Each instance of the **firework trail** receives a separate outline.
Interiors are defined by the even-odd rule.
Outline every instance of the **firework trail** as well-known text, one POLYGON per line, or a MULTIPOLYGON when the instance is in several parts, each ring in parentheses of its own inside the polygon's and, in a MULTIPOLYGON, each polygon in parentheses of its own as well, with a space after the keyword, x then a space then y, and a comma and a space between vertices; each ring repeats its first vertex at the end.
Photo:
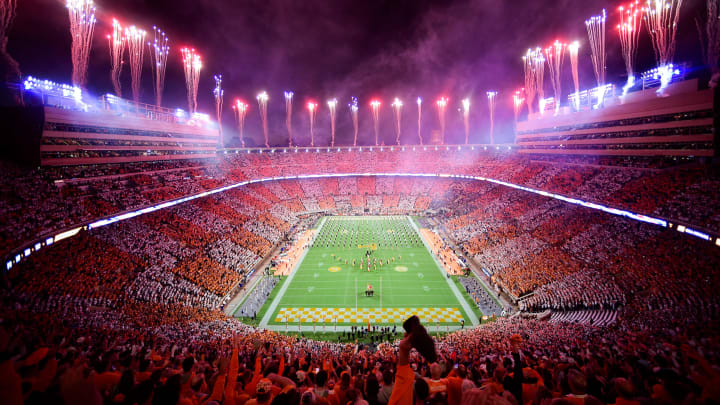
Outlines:
POLYGON ((258 94, 256 98, 258 102, 259 109, 265 142, 265 147, 269 148, 268 120, 267 117, 267 105, 268 97, 267 93, 264 91, 258 94))
POLYGON ((197 107, 197 92, 198 88, 200 71, 202 68, 202 63, 200 55, 197 54, 194 49, 188 48, 181 49, 182 59, 185 76, 188 101, 188 106, 190 114, 196 113, 197 107))
POLYGON ((441 133, 441 144, 445 144, 445 125, 446 127, 445 115, 447 104, 447 98, 443 97, 436 101, 436 102, 441 133))
POLYGON ((537 93, 537 84, 536 77, 537 75, 535 59, 536 59, 537 50, 528 49, 526 53, 523 57, 525 94, 526 95, 525 100, 528 107, 529 114, 533 114, 533 102, 537 93))
POLYGON ((578 64, 578 60, 579 42, 575 41, 568 45, 568 49, 575 91, 573 99, 575 105, 575 109, 579 111, 579 85, 578 64))
POLYGON ((379 100, 373 100, 370 104, 372 109, 373 119, 374 125, 375 143, 376 147, 378 145, 379 135, 379 110, 381 103, 379 100))
POLYGON ((307 107, 308 107, 309 115, 310 131, 311 143, 311 147, 315 146, 314 145, 314 124, 315 116, 317 109, 317 104, 312 102, 308 102, 307 107))
POLYGON ((522 90, 517 90, 513 96, 514 119, 515 123, 517 123, 518 117, 521 110, 524 102, 524 98, 522 96, 524 89, 520 89, 522 90))
POLYGON ((555 113, 559 112, 561 98, 562 94, 561 87, 561 74, 565 51, 567 47, 567 45, 556 40, 552 45, 545 49, 545 52, 554 93, 555 107, 555 113))
POLYGON ((396 144, 400 146, 401 124, 401 111, 403 103, 399 98, 395 98, 392 104, 391 104, 394 110, 396 122, 396 144))
POLYGON ((333 99, 327 101, 328 106, 330 114, 331 126, 331 146, 334 146, 335 142, 336 113, 337 99, 333 98, 333 99))
POLYGON ((672 63, 675 49, 675 39, 680 9, 683 1, 681 0, 647 0, 646 6, 642 9, 646 26, 651 38, 658 66, 664 66, 672 63))
POLYGON ((92 0, 68 0, 66 4, 69 14, 70 26, 70 30, 72 41, 71 53, 73 66, 72 81, 75 86, 84 87, 87 77, 87 71, 89 55, 96 21, 95 14, 96 9, 92 0))
POLYGON ((707 10, 707 19, 705 25, 704 33, 699 19, 696 19, 696 27, 700 37, 703 53, 703 58, 705 63, 714 75, 718 70, 718 60, 720 57, 720 10, 718 7, 718 0, 706 0, 707 10))
POLYGON ((494 144, 494 121, 495 105, 496 97, 498 93, 497 91, 488 91, 487 93, 489 110, 490 116, 490 141, 491 145, 494 144))
POLYGON ((146 32, 133 26, 131 26, 125 29, 125 35, 127 43, 131 75, 131 85, 134 102, 139 102, 143 63, 145 40, 146 32))
POLYGON ((417 99, 418 113, 418 136, 420 144, 421 145, 423 145, 423 139, 421 133, 422 110, 422 100, 419 96, 417 99))
POLYGON ((238 125, 240 139, 242 147, 245 147, 244 136, 244 126, 245 118, 248 106, 248 105, 237 99, 233 108, 238 125))
POLYGON ((16 4, 16 0, 0 0, 0 39, 4 39, 6 37, 7 31, 11 25, 15 16, 16 4))
POLYGON ((154 88, 154 92, 156 99, 156 105, 161 106, 164 87, 165 73, 167 64, 167 59, 169 51, 168 38, 161 30, 154 26, 154 41, 148 44, 151 62, 151 71, 153 76, 154 88))
POLYGON ((603 8, 602 15, 594 16, 585 21, 591 48, 591 54, 595 76, 597 81, 597 92, 598 102, 595 107, 599 106, 603 103, 606 66, 605 65, 606 58, 605 47, 605 29, 606 13, 603 8))
POLYGON ((289 140, 289 146, 291 147, 293 146, 292 137, 292 102, 294 94, 292 91, 287 91, 283 93, 285 98, 286 118, 286 127, 288 132, 289 140))
POLYGON ((222 120, 223 98, 224 92, 222 89, 222 75, 215 75, 214 78, 216 85, 213 91, 214 99, 215 97, 217 119, 219 130, 220 139, 219 139, 221 147, 223 147, 224 143, 222 127, 222 120))
POLYGON ((633 86, 635 81, 634 70, 634 61, 636 57, 640 32, 639 1, 631 2, 626 6, 621 6, 617 9, 620 13, 620 23, 617 27, 620 40, 622 53, 628 77, 626 85, 623 88, 623 96, 633 86))
POLYGON ((469 116, 470 104, 470 100, 471 99, 467 98, 462 100, 463 114, 464 121, 465 137, 465 144, 468 144, 469 138, 469 116))
POLYGON ((536 55, 534 60, 536 75, 535 74, 536 82, 536 91, 538 96, 539 106, 539 110, 542 115, 545 109, 544 86, 544 73, 545 59, 540 48, 536 48, 536 55))
POLYGON ((123 56, 126 44, 126 39, 123 33, 123 28, 116 19, 113 19, 112 25, 113 27, 113 33, 107 36, 108 40, 111 64, 111 70, 110 75, 115 93, 118 97, 122 97, 122 92, 120 78, 123 62, 123 56))
POLYGON ((357 146, 358 128, 358 101, 356 97, 351 97, 351 103, 347 105, 349 106, 354 132, 354 137, 353 146, 357 146))

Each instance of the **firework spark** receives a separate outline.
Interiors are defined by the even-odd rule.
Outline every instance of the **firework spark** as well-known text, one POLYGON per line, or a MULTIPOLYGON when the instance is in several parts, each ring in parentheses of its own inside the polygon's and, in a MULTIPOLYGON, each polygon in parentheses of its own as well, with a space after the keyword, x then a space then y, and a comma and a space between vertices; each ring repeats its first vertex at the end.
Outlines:
POLYGON ((119 22, 114 18, 112 24, 113 32, 107 36, 108 40, 110 54, 111 68, 110 74, 115 93, 118 97, 122 97, 122 92, 120 78, 123 62, 123 56, 126 44, 126 39, 123 33, 123 28, 119 22))
POLYGON ((591 48, 591 54, 595 76, 597 81, 597 95, 598 101, 595 107, 602 105, 604 96, 604 89, 606 68, 605 37, 605 29, 606 13, 603 8, 602 15, 594 16, 585 21, 591 48))
POLYGON ((422 100, 419 96, 417 99, 418 113, 418 136, 420 144, 421 145, 423 145, 423 139, 421 133, 422 110, 422 100))
POLYGON ((69 14, 70 26, 70 30, 72 41, 71 53, 73 66, 72 81, 75 86, 84 87, 87 79, 87 72, 88 62, 96 20, 95 15, 96 9, 92 0, 68 0, 66 4, 69 14))
POLYGON ((395 98, 392 104, 394 110, 396 123, 396 144, 400 146, 401 124, 401 111, 403 103, 399 98, 395 98))
POLYGON ((356 97, 351 97, 351 103, 347 105, 349 106, 354 131, 354 135, 353 146, 357 146, 358 128, 358 101, 356 97))
POLYGON ((154 88, 154 92, 156 99, 156 105, 161 106, 164 87, 165 74, 166 70, 168 53, 169 53, 168 37, 160 30, 156 27, 153 27, 154 35, 154 41, 148 44, 151 62, 151 71, 153 76, 154 88))
POLYGON ((538 97, 538 105, 540 113, 543 114, 545 109, 544 86, 544 73, 545 59, 540 48, 536 48, 536 55, 534 60, 536 75, 535 73, 536 85, 536 90, 538 97))
POLYGON ((125 29, 125 35, 127 43, 131 75, 131 85, 134 102, 139 102, 143 63, 145 40, 146 33, 145 31, 134 26, 130 26, 125 29))
POLYGON ((216 113, 219 130, 219 141, 222 148, 224 144, 222 126, 222 120, 223 98, 224 92, 222 88, 222 75, 215 75, 214 78, 216 85, 213 91, 213 93, 216 105, 216 113))
POLYGON ((575 109, 579 111, 579 85, 578 64, 578 60, 579 42, 575 41, 568 45, 568 49, 575 92, 573 99, 575 105, 575 109))
POLYGON ((259 93, 256 98, 258 103, 261 120, 265 142, 265 147, 269 149, 269 136, 268 129, 267 108, 268 94, 264 91, 259 93))
POLYGON ((245 147, 244 136, 244 125, 246 113, 249 105, 239 100, 237 100, 233 108, 238 125, 239 134, 242 147, 245 147))
POLYGON ((445 115, 447 104, 447 98, 443 97, 436 101, 437 108, 441 134, 441 144, 445 144, 445 130, 446 124, 445 115))
POLYGON ((314 124, 315 116, 317 109, 317 104, 313 102, 308 102, 307 107, 308 107, 309 115, 310 131, 311 143, 311 147, 315 146, 314 145, 314 124))
POLYGON ((561 85, 561 74, 565 51, 568 45, 557 40, 553 44, 545 49, 545 53, 546 57, 554 93, 555 107, 555 113, 559 112, 561 96, 562 96, 561 85))
POLYGON ((629 3, 627 6, 621 6, 617 9, 620 13, 620 23, 617 27, 620 40, 622 53, 628 77, 626 85, 623 88, 623 95, 627 93, 629 89, 633 86, 635 81, 634 70, 634 61, 636 57, 640 32, 639 1, 629 3))
POLYGON ((294 94, 292 91, 287 91, 283 93, 285 98, 286 120, 286 127, 288 132, 289 142, 289 146, 291 147, 293 146, 292 135, 292 102, 294 94))
POLYGON ((498 93, 497 91, 488 91, 487 93, 490 118, 490 145, 494 144, 494 115, 495 111, 496 97, 498 93))
POLYGON ((525 98, 528 108, 529 114, 533 114, 533 103, 537 93, 537 65, 536 60, 540 49, 531 50, 533 49, 528 49, 523 59, 524 72, 525 98))
POLYGON ((373 117, 374 126, 375 142, 376 147, 379 143, 378 144, 379 138, 379 110, 381 103, 379 100, 372 100, 370 104, 371 106, 373 117))
POLYGON ((517 123, 518 117, 524 102, 524 99, 522 95, 524 91, 524 89, 520 89, 522 90, 517 90, 513 95, 514 120, 516 124, 517 123))
POLYGON ((194 49, 188 48, 181 49, 182 59, 186 82, 186 86, 188 101, 188 107, 191 114, 196 112, 197 108, 197 93, 199 81, 199 75, 202 68, 202 63, 200 55, 196 53, 194 49))
POLYGON ((676 44, 675 40, 680 9, 682 5, 683 0, 647 0, 646 5, 642 9, 646 26, 651 38, 658 66, 663 66, 672 63, 676 44))
POLYGON ((330 114, 331 126, 331 146, 335 146, 335 135, 336 113, 337 99, 333 98, 333 99, 327 101, 328 106, 330 114))
POLYGON ((470 100, 471 99, 467 98, 462 100, 463 114, 464 123, 465 135, 465 144, 468 144, 469 140, 469 118, 470 104, 470 100))

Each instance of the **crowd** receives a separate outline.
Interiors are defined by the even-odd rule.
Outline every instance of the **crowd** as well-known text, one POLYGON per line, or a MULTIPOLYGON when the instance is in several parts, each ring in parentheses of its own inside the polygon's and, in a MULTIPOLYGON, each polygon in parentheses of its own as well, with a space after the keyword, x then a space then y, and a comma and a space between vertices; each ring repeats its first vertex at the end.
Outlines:
MULTIPOLYGON (((105 279, 115 280, 115 273, 90 276, 85 284, 100 280, 134 301, 164 304, 177 304, 212 309, 222 306, 230 293, 244 284, 246 275, 277 245, 282 243, 312 202, 333 201, 334 213, 363 214, 370 203, 379 214, 406 213, 401 204, 421 198, 434 198, 429 204, 442 207, 432 218, 465 254, 485 270, 493 289, 504 289, 513 298, 525 297, 519 304, 524 311, 599 309, 617 309, 626 305, 626 295, 650 291, 652 298, 644 301, 645 308, 664 309, 674 305, 703 309, 715 303, 692 290, 707 287, 696 278, 685 279, 669 265, 648 259, 639 246, 651 252, 677 249, 661 229, 578 207, 570 207, 558 201, 487 183, 450 179, 360 177, 354 178, 304 179, 253 184, 118 223, 92 232, 75 242, 71 240, 63 243, 69 256, 82 257, 77 251, 100 250, 105 253, 89 263, 106 262, 104 268, 112 269, 116 262, 130 263, 131 270, 122 271, 117 282, 106 283, 105 279), (390 194, 344 195, 324 193, 346 189, 358 193, 358 184, 363 191, 390 194), (354 197, 362 198, 362 204, 351 204, 354 197), (429 190, 436 190, 439 194, 423 197, 429 190), (88 249, 85 245, 87 240, 95 241, 88 249), (291 201, 301 206, 293 211, 291 201), (113 249, 99 247, 100 241, 113 249)), ((686 236, 677 245, 689 250, 689 262, 698 268, 712 268, 718 260, 713 247, 698 240, 688 245, 686 236)), ((452 273, 460 273, 461 268, 454 252, 442 244, 434 251, 452 273)), ((51 256, 38 255, 10 274, 26 274, 25 269, 43 267, 36 275, 58 266, 42 262, 51 256)), ((28 276, 25 294, 42 291, 45 281, 28 276)), ((512 173, 521 178, 529 177, 538 182, 538 164, 512 173)), ((82 298, 96 297, 98 292, 80 288, 73 293, 82 298)), ((566 176, 566 183, 578 184, 583 172, 566 176)))
POLYGON ((31 312, 22 304, 3 301, 3 321, 0 332, 1 369, 4 403, 215 404, 406 404, 417 403, 450 404, 508 404, 579 403, 635 404, 714 403, 720 400, 718 361, 717 321, 698 323, 677 334, 678 321, 659 318, 667 327, 654 328, 651 321, 643 331, 631 332, 620 326, 601 328, 585 324, 548 322, 521 318, 505 319, 452 333, 434 341, 434 347, 419 342, 419 331, 399 342, 368 345, 327 343, 289 337, 247 326, 231 319, 198 321, 191 317, 171 323, 130 326, 129 317, 140 319, 148 315, 140 309, 120 319, 111 311, 103 312, 104 318, 85 314, 69 314, 62 322, 55 313, 31 312))
MULTIPOLYGON (((714 231, 720 230, 720 220, 714 208, 720 206, 717 195, 703 191, 719 188, 720 182, 717 166, 652 169, 614 166, 612 161, 590 165, 531 160, 519 155, 432 147, 425 150, 375 150, 305 153, 228 154, 215 159, 56 168, 26 169, 7 163, 1 164, 5 175, 0 188, 4 196, 0 203, 1 252, 5 253, 38 236, 98 217, 120 212, 246 180, 275 176, 294 176, 301 174, 369 173, 375 172, 448 173, 476 175, 515 183, 651 214, 666 216, 714 231)), ((430 196, 433 201, 446 191, 432 179, 421 178, 400 182, 395 188, 395 178, 362 178, 306 179, 264 184, 262 188, 269 188, 273 199, 299 201, 293 208, 306 209, 299 199, 324 195, 399 195, 414 196, 389 205, 408 211, 427 209, 428 199, 416 200, 418 196, 430 196)))
MULTIPOLYGON (((6 403, 247 403, 408 403, 390 399, 395 391, 434 403, 510 402, 523 404, 583 396, 605 403, 696 403, 720 401, 718 322, 720 303, 714 288, 720 284, 718 248, 697 238, 550 200, 488 183, 449 179, 361 178, 304 179, 255 184, 124 221, 70 238, 32 256, 5 274, 0 329, 0 367, 6 403), (283 336, 244 325, 218 312, 223 300, 273 249, 304 223, 301 215, 315 205, 360 214, 370 205, 383 213, 411 210, 424 205, 441 207, 433 218, 466 254, 491 274, 491 282, 522 298, 518 303, 523 311, 556 310, 552 323, 518 317, 452 333, 437 341, 438 362, 431 364, 413 350, 404 365, 401 359, 406 342, 374 345, 330 344, 283 336)), ((593 194, 605 180, 612 183, 605 197, 655 210, 685 206, 677 192, 695 184, 713 185, 713 176, 632 171, 619 185, 601 169, 581 169, 565 174, 542 163, 502 171, 513 159, 488 158, 487 172, 551 190, 593 194), (628 192, 643 193, 630 200, 617 197, 628 192), (666 182, 675 182, 669 192, 657 190, 666 182), (637 186, 639 181, 658 181, 654 186, 637 186)), ((284 174, 299 166, 311 171, 329 169, 311 153, 237 156, 210 169, 183 168, 166 176, 180 176, 183 170, 226 170, 233 179, 284 174), (251 167, 234 165, 240 160, 263 165, 251 167)), ((50 185, 46 202, 24 190, 2 204, 4 226, 20 220, 26 211, 13 211, 14 206, 37 202, 42 209, 32 226, 57 226, 50 218, 75 197, 63 201, 50 185)), ((338 153, 333 162, 352 172, 384 167, 402 152, 383 151, 375 162, 352 160, 353 153, 338 153)), ((487 315, 501 311, 473 277, 459 279, 487 315)), ((124 203, 104 198, 87 211, 71 208, 62 220, 81 220, 86 213, 121 208, 124 203)), ((272 287, 268 277, 242 310, 253 316, 272 287)), ((137 177, 135 183, 153 193, 162 193, 159 176, 137 177)), ((218 177, 208 176, 205 182, 184 181, 183 192, 218 186, 218 177)), ((413 171, 432 161, 428 153, 402 167, 413 171)), ((5 245, 18 242, 23 232, 3 238, 5 245)), ((457 155, 458 165, 474 162, 457 155)), ((129 186, 118 183, 117 196, 129 186)), ((84 192, 79 185, 71 193, 84 192)))

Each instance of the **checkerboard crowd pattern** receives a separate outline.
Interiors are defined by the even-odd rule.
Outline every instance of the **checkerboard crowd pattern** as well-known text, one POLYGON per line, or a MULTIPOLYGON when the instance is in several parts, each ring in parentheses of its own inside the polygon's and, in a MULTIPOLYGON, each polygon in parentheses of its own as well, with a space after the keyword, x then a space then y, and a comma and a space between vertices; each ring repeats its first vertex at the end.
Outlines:
POLYGON ((416 315, 425 323, 459 323, 463 318, 461 312, 456 308, 357 308, 325 308, 281 307, 274 319, 275 323, 314 323, 350 323, 367 324, 368 320, 373 324, 387 324, 400 323, 412 315, 416 315))

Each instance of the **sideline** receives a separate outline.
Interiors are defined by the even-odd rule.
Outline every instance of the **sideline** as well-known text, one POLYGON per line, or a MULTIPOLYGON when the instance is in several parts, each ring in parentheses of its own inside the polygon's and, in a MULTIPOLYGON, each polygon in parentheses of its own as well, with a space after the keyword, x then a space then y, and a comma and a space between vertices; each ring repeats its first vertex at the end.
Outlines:
POLYGON ((447 273, 430 247, 429 243, 425 239, 413 218, 409 216, 406 216, 411 225, 420 237, 428 251, 435 261, 437 269, 441 272, 442 277, 446 280, 447 284, 466 313, 473 326, 476 326, 480 324, 479 320, 472 309, 468 304, 466 299, 460 293, 452 279, 447 277, 447 273))
POLYGON ((321 222, 308 246, 303 253, 301 257, 294 266, 288 277, 285 281, 265 313, 258 326, 259 328, 269 329, 268 324, 271 318, 289 286, 292 282, 300 264, 303 262, 312 245, 323 227, 324 227, 327 217, 323 217, 321 222))

